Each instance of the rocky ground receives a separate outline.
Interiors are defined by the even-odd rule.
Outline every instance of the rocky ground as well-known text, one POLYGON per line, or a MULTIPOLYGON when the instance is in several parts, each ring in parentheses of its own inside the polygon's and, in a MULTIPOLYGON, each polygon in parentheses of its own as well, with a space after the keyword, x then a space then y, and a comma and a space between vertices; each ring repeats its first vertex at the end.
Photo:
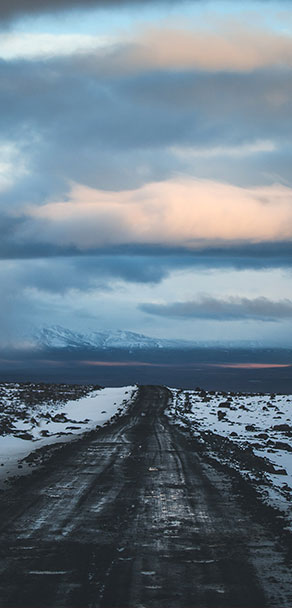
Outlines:
POLYGON ((188 432, 196 442, 199 451, 237 471, 251 482, 262 500, 280 510, 286 518, 287 526, 292 528, 292 396, 287 395, 256 393, 252 394, 208 391, 199 388, 194 391, 186 391, 171 389, 173 399, 167 411, 167 415, 172 422, 188 432))

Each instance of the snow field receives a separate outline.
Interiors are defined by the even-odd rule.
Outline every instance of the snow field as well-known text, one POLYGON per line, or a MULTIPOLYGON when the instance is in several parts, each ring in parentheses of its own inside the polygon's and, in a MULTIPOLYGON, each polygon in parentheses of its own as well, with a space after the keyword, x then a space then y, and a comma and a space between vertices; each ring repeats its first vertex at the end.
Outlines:
MULTIPOLYGON (((212 433, 227 439, 243 450, 252 450, 253 454, 265 460, 266 465, 263 471, 258 470, 264 480, 263 485, 253 470, 240 472, 255 482, 262 497, 271 504, 284 512, 292 525, 292 395, 268 394, 251 394, 205 391, 201 389, 193 391, 184 391, 176 389, 170 389, 174 400, 166 412, 171 421, 182 428, 188 429, 195 438, 204 443, 206 439, 205 433, 212 433)), ((229 458, 228 464, 239 470, 240 466, 235 457, 232 463, 229 458)), ((211 453, 215 458, 223 460, 226 456, 216 453, 211 453)))

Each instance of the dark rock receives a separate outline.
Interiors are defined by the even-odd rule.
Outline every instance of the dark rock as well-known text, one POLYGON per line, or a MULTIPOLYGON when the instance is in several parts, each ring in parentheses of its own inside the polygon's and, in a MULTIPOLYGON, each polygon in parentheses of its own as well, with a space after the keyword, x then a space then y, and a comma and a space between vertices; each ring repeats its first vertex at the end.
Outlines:
POLYGON ((259 433, 257 436, 257 437, 262 439, 267 440, 269 436, 267 433, 259 433))
POLYGON ((288 431, 292 431, 292 427, 287 424, 280 424, 272 426, 273 430, 284 432, 288 431))
POLYGON ((31 433, 25 432, 15 433, 15 436, 24 440, 31 440, 33 439, 33 435, 29 434, 31 433))
POLYGON ((65 414, 63 413, 59 413, 50 419, 54 422, 66 422, 67 420, 67 418, 65 414))
POLYGON ((226 416, 226 412, 224 412, 220 410, 217 413, 218 419, 219 421, 223 420, 226 416))
POLYGON ((277 449, 284 450, 291 452, 292 452, 292 446, 285 442, 277 441, 274 443, 274 447, 277 449))

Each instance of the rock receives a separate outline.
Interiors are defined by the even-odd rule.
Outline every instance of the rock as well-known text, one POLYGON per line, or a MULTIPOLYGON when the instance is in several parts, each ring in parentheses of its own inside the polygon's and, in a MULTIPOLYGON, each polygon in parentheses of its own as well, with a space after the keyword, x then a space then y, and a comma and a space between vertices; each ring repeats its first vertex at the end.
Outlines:
POLYGON ((66 415, 63 413, 59 413, 50 419, 54 422, 66 422, 68 421, 66 415))
POLYGON ((15 436, 24 440, 31 440, 33 439, 33 435, 29 434, 31 433, 25 432, 15 433, 15 436))
POLYGON ((219 421, 223 420, 226 416, 226 412, 224 412, 220 410, 217 413, 218 419, 219 421))
POLYGON ((269 436, 267 433, 259 433, 257 436, 257 437, 262 439, 267 440, 269 436))
POLYGON ((285 442, 277 441, 274 443, 274 447, 277 449, 284 450, 291 452, 292 452, 292 446, 285 442))
POLYGON ((290 425, 286 424, 277 424, 272 427, 273 430, 278 431, 284 432, 288 431, 292 431, 292 427, 290 425))
POLYGON ((255 432, 256 430, 256 429, 255 425, 251 424, 250 425, 246 425, 245 428, 248 431, 255 432))

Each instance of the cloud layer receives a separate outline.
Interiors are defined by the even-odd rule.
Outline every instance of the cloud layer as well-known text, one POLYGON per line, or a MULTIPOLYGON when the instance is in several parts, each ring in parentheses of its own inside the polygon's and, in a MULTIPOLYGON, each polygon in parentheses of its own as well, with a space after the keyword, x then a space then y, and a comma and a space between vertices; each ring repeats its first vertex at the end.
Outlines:
POLYGON ((200 319, 222 321, 247 320, 270 321, 276 321, 286 319, 292 319, 292 300, 286 299, 275 301, 270 300, 265 297, 260 297, 252 299, 237 297, 230 297, 226 299, 217 299, 213 297, 203 296, 197 300, 164 304, 145 303, 140 306, 141 310, 150 314, 166 317, 185 319, 200 319))
MULTIPOLYGON (((0 18, 5 20, 28 14, 34 14, 61 11, 65 10, 95 7, 107 8, 127 6, 151 3, 157 4, 157 1, 161 4, 171 5, 172 4, 178 4, 178 0, 83 0, 80 3, 80 0, 10 0, 10 2, 6 2, 6 0, 1 0, 0 5, 0 18)), ((277 0, 280 3, 289 5, 290 0, 277 0)), ((268 4, 272 2, 272 0, 261 0, 263 4, 268 4)), ((193 2, 200 2, 204 3, 205 0, 193 0, 193 2)))
POLYGON ((116 192, 106 192, 75 185, 65 202, 52 202, 39 207, 32 207, 26 212, 32 221, 24 226, 23 233, 27 232, 27 238, 37 240, 40 234, 43 242, 66 246, 72 245, 81 250, 87 250, 117 245, 140 244, 174 246, 193 248, 200 246, 205 242, 210 245, 240 242, 285 241, 292 238, 292 189, 279 185, 250 189, 239 188, 231 185, 188 178, 148 184, 136 190, 116 192))
MULTIPOLYGON (((1 0, 0 5, 0 18, 5 20, 20 16, 27 14, 35 14, 61 11, 66 10, 95 7, 107 8, 114 7, 120 7, 124 5, 129 6, 137 4, 150 3, 154 0, 82 0, 82 2, 79 0, 10 0, 10 2, 6 2, 6 0, 1 0)), ((168 4, 177 2, 177 0, 159 0, 162 4, 166 2, 168 4)))
MULTIPOLYGON (((82 329, 82 323, 98 323, 99 327, 121 326, 144 333, 175 337, 174 326, 186 334, 200 332, 200 339, 212 336, 219 325, 222 336, 238 331, 237 338, 245 336, 247 318, 250 332, 287 341, 291 319, 291 300, 287 298, 292 256, 292 109, 292 38, 282 17, 282 29, 271 20, 278 6, 271 1, 261 5, 266 18, 255 19, 229 20, 227 2, 201 3, 198 10, 186 3, 181 13, 193 15, 189 21, 169 21, 169 0, 158 3, 149 0, 147 10, 137 11, 142 1, 61 0, 0 2, 2 25, 0 60, 0 272, 2 291, 0 342, 31 322, 48 324, 58 322, 82 329), (83 12, 79 29, 78 13, 58 22, 44 15, 34 23, 33 14, 75 9, 84 11, 97 7, 108 8, 96 26, 101 35, 94 36, 92 24, 85 30, 93 12, 83 12), (191 301, 189 285, 196 285, 196 291, 211 295, 191 301), (120 30, 113 29, 122 6, 120 30), (7 22, 25 15, 19 26, 7 22), (278 298, 276 303, 267 275, 278 298), (138 14, 147 21, 138 25, 138 14), (282 323, 256 323, 260 320, 282 323), (186 321, 174 324, 173 318, 186 321)), ((175 2, 175 15, 179 14, 181 3, 175 2)))
POLYGON ((239 21, 218 19, 202 25, 184 23, 180 27, 170 26, 168 22, 155 27, 148 26, 122 33, 118 31, 109 35, 32 33, 12 31, 8 31, 0 33, 0 57, 4 59, 26 58, 25 59, 71 56, 81 60, 83 66, 104 74, 116 76, 152 71, 190 71, 197 70, 209 72, 249 72, 265 68, 288 69, 292 67, 292 37, 287 31, 272 31, 266 28, 239 21))
MULTIPOLYGON (((102 56, 109 72, 116 73, 139 72, 148 70, 192 70, 197 69, 209 72, 223 71, 240 72, 247 72, 267 67, 276 67, 283 68, 292 66, 292 39, 290 33, 272 31, 249 24, 243 24, 234 20, 226 22, 218 22, 212 27, 198 28, 194 25, 179 28, 164 26, 141 29, 138 36, 118 44, 102 56)), ((100 60, 98 51, 95 59, 100 60)))

